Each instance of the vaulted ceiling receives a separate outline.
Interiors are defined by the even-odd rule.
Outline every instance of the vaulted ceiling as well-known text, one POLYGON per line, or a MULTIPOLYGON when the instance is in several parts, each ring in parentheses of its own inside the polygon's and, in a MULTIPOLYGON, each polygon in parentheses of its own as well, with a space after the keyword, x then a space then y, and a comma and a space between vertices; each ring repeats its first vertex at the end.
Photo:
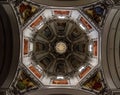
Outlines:
POLYGON ((1 45, 0 74, 1 80, 0 84, 0 88, 1 95, 5 92, 7 93, 4 95, 119 95, 120 91, 120 26, 120 1, 118 0, 55 0, 2 0, 0 3, 0 25, 1 35, 0 40, 1 45))

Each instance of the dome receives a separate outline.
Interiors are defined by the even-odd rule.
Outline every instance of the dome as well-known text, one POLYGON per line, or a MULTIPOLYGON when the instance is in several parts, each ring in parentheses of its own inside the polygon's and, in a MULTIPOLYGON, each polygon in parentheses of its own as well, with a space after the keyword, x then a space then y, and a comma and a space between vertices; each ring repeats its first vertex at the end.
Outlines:
POLYGON ((90 24, 90 23, 80 11, 75 9, 74 10, 68 9, 60 9, 54 8, 52 9, 48 8, 43 11, 43 12, 38 14, 34 19, 34 20, 27 25, 24 29, 23 32, 23 42, 22 59, 23 63, 28 70, 33 73, 38 80, 44 85, 50 86, 58 86, 60 87, 64 85, 66 88, 70 86, 74 86, 78 85, 80 81, 82 81, 83 78, 87 77, 89 73, 99 65, 99 60, 98 62, 99 56, 99 52, 98 52, 100 40, 99 42, 99 32, 95 29, 94 25, 90 24))

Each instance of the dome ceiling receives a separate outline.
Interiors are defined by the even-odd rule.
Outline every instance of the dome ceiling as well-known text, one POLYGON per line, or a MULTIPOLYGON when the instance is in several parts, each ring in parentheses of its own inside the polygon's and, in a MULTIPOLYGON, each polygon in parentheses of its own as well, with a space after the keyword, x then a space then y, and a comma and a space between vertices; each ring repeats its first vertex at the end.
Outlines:
POLYGON ((119 49, 120 45, 120 27, 120 10, 119 3, 120 5, 120 0, 2 0, 0 3, 1 10, 0 17, 1 18, 0 23, 1 29, 6 32, 1 34, 1 39, 5 39, 2 42, 3 47, 1 47, 3 58, 1 56, 1 60, 6 59, 5 62, 0 63, 0 73, 1 79, 0 86, 0 95, 50 95, 118 95, 120 92, 120 59, 119 55, 120 55, 119 49))
POLYGON ((36 78, 44 85, 50 87, 50 86, 55 87, 60 86, 58 87, 64 86, 66 87, 78 85, 80 81, 84 78, 98 66, 99 62, 98 63, 99 53, 98 51, 99 47, 99 40, 98 33, 94 26, 91 25, 89 21, 87 21, 85 17, 81 13, 79 10, 64 9, 60 9, 54 8, 52 9, 48 8, 43 11, 43 12, 38 14, 32 22, 26 26, 26 27, 23 31, 23 38, 22 36, 23 41, 22 60, 23 63, 28 70, 33 73, 36 78))
MULTIPOLYGON (((91 1, 86 3, 93 3, 93 5, 79 8, 79 7, 72 8, 70 7, 59 7, 43 6, 36 3, 37 1, 32 0, 32 1, 27 0, 23 1, 12 1, 12 7, 13 7, 18 20, 19 26, 21 30, 20 36, 21 42, 21 51, 20 64, 18 68, 17 77, 16 75, 17 80, 13 83, 12 88, 14 88, 13 92, 22 94, 25 93, 29 93, 29 90, 37 89, 37 92, 41 87, 46 89, 51 88, 64 88, 69 89, 69 88, 84 91, 85 90, 91 93, 102 93, 106 89, 106 85, 104 81, 104 77, 100 68, 101 64, 101 32, 99 28, 102 28, 103 23, 107 9, 104 3, 100 3, 96 4, 96 0, 91 1)), ((86 4, 84 1, 79 2, 86 4)), ((75 0, 76 3, 80 0, 75 0)), ((27 95, 29 94, 24 94, 27 95)))
POLYGON ((47 74, 58 75, 62 75, 67 76, 69 73, 72 77, 72 73, 73 73, 77 70, 83 65, 85 65, 85 61, 89 60, 89 49, 88 51, 89 38, 85 32, 85 31, 80 28, 79 27, 74 21, 58 19, 52 19, 54 20, 50 20, 47 22, 45 24, 41 29, 39 29, 32 39, 33 45, 32 61, 33 59, 36 63, 36 64, 40 65, 47 74))

